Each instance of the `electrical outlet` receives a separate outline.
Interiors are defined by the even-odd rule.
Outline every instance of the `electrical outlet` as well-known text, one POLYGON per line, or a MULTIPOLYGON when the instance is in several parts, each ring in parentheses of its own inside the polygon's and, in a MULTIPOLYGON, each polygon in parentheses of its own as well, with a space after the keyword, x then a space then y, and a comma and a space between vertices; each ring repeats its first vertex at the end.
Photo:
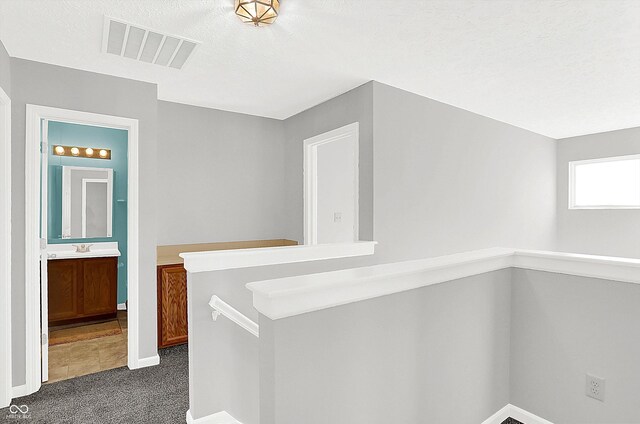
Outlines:
POLYGON ((605 390, 605 380, 588 374, 586 376, 586 381, 585 392, 586 396, 599 400, 604 402, 605 390))
POLYGON ((334 212, 334 223, 340 223, 342 219, 342 213, 340 212, 334 212))

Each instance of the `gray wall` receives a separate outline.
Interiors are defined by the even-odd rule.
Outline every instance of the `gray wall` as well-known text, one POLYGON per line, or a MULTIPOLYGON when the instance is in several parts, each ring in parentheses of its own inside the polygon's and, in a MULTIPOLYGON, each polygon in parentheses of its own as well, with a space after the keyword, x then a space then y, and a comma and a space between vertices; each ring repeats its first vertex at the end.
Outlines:
POLYGON ((253 307, 251 292, 245 288, 245 284, 254 281, 320 272, 369 265, 373 262, 370 257, 364 257, 259 267, 215 272, 188 274, 188 300, 190 399, 190 412, 195 419, 225 410, 241 422, 248 424, 255 424, 259 422, 260 406, 259 401, 260 390, 258 341, 255 337, 227 319, 223 317, 214 322, 211 317, 211 309, 208 305, 211 296, 215 294, 254 321, 258 321, 258 313, 253 307))
POLYGON ((11 75, 10 58, 2 41, 0 41, 0 86, 5 92, 11 98, 11 75))
POLYGON ((285 201, 285 150, 284 125, 282 121, 161 101, 158 106, 158 184, 164 194, 158 204, 158 241, 160 245, 204 242, 216 242, 258 239, 279 239, 285 236, 287 225, 285 201))
POLYGON ((24 276, 25 194, 25 116, 26 104, 33 104, 134 118, 139 120, 140 169, 139 173, 140 205, 139 237, 140 241, 140 276, 139 285, 140 311, 140 357, 149 357, 156 354, 156 225, 157 182, 156 167, 157 85, 18 59, 11 59, 12 87, 12 198, 12 319, 13 385, 25 384, 25 281, 24 276))
POLYGON ((508 269, 274 321, 260 316, 261 404, 260 424, 388 424, 443 423, 447 422, 480 423, 509 403, 509 332, 511 270, 508 269))
POLYGON ((557 206, 558 228, 558 248, 564 251, 615 256, 640 258, 640 209, 614 210, 568 210, 568 165, 569 161, 636 154, 640 154, 640 128, 628 129, 564 139, 557 141, 557 206))
POLYGON ((496 246, 527 248, 553 249, 555 241, 555 176, 555 141, 549 138, 398 89, 374 82, 374 190, 375 238, 379 243, 377 252, 383 262, 440 255, 496 246))
POLYGON ((604 423, 640 423, 640 403, 637 398, 640 391, 640 332, 640 285, 536 271, 514 269, 512 287, 511 365, 510 369, 511 403, 555 423, 571 424, 604 423), (585 373, 606 379, 605 403, 585 396, 585 373))
POLYGON ((285 237, 303 243, 303 140, 355 122, 359 122, 359 165, 360 169, 359 180, 359 233, 360 240, 373 240, 373 234, 373 82, 369 82, 348 92, 284 120, 286 145, 285 149, 286 161, 286 198, 288 229, 285 237))

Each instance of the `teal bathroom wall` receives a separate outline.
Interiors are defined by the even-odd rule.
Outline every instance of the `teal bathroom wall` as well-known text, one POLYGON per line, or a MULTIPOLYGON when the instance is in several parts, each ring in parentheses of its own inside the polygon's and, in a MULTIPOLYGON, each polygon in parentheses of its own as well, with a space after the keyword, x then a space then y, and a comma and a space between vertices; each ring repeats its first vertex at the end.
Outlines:
POLYGON ((127 299, 127 216, 128 162, 128 134, 126 130, 115 129, 57 122, 49 122, 48 133, 49 142, 48 153, 48 243, 52 244, 117 241, 121 254, 118 264, 118 303, 124 303, 127 299), (108 238, 76 239, 62 239, 62 166, 75 166, 113 169, 113 218, 112 237, 108 238), (112 153, 111 160, 58 156, 53 154, 54 145, 60 145, 111 149, 112 153))

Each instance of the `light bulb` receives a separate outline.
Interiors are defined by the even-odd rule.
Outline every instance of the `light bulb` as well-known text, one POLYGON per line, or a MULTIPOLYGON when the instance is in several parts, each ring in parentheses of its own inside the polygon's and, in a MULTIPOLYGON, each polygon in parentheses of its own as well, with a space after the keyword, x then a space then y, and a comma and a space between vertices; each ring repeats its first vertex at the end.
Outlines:
POLYGON ((64 155, 65 151, 64 147, 60 146, 55 146, 54 150, 57 155, 64 155))
POLYGON ((235 0, 235 13, 245 23, 257 26, 261 26, 268 25, 274 22, 278 16, 280 4, 280 0, 235 0))
POLYGON ((85 154, 90 157, 93 156, 94 151, 93 150, 92 148, 86 148, 85 150, 85 154))
POLYGON ((108 154, 107 150, 103 149, 102 148, 99 152, 100 157, 105 158, 106 158, 108 154))
POLYGON ((71 154, 74 156, 78 156, 80 151, 79 150, 77 147, 72 147, 71 150, 71 154))

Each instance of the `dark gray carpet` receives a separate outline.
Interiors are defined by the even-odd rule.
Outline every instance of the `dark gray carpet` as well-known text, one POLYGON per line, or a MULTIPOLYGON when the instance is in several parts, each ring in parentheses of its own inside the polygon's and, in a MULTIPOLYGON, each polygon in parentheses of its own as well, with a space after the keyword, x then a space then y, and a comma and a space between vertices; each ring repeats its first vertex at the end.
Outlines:
POLYGON ((188 408, 188 363, 187 346, 183 345, 160 350, 160 365, 136 370, 120 368, 50 384, 43 385, 40 391, 34 394, 13 400, 13 405, 27 405, 29 409, 30 419, 11 419, 9 408, 0 409, 0 421, 13 423, 80 424, 176 424, 185 422, 185 415, 188 408))

